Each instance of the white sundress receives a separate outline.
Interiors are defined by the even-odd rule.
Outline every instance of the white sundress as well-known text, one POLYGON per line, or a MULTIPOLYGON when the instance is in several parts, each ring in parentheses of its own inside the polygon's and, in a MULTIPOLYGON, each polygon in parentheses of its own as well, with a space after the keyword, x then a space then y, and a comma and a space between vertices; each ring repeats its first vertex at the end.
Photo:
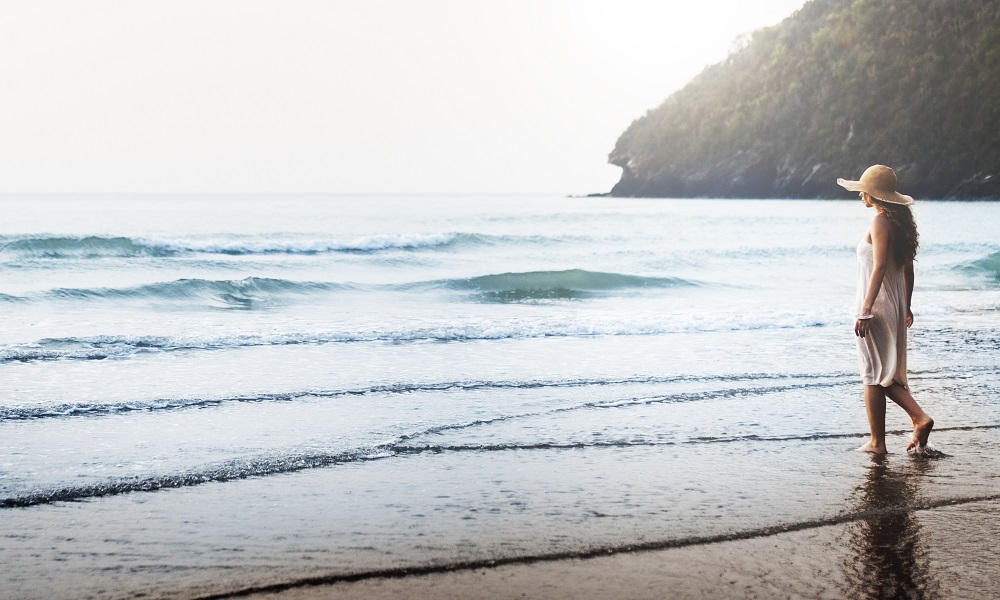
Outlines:
MULTIPOLYGON (((869 323, 870 328, 866 337, 855 336, 860 371, 865 385, 891 386, 895 382, 907 388, 906 361, 907 329, 905 324, 906 308, 906 293, 903 268, 890 257, 882 285, 872 308, 873 317, 869 323)), ((858 272, 856 310, 859 315, 867 293, 873 267, 873 245, 863 240, 857 246, 858 272)))

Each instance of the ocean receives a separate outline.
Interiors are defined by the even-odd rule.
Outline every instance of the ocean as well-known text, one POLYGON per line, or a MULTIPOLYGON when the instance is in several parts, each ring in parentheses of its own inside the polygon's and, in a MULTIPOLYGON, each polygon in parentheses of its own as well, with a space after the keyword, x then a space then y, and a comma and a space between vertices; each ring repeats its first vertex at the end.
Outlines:
MULTIPOLYGON (((886 504, 868 484, 873 458, 857 451, 868 432, 853 341, 855 249, 873 215, 858 200, 832 201, 568 198, 554 196, 10 195, 0 197, 0 584, 4 598, 191 598, 316 577, 338 577, 700 543, 849 520, 886 504)), ((1000 203, 918 202, 914 210, 920 233, 908 364, 913 395, 936 421, 933 457, 906 455, 909 421, 895 405, 888 406, 889 454, 879 473, 905 487, 890 503, 921 508, 1000 495, 1000 203)))

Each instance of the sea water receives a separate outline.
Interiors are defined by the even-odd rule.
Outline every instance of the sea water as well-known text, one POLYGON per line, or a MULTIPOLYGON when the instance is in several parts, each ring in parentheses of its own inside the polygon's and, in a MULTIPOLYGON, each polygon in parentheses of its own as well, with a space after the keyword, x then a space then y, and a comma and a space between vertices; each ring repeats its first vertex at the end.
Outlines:
MULTIPOLYGON (((858 201, 645 200, 540 196, 80 196, 2 196, 0 207, 0 589, 11 598, 193 597, 312 577, 534 557, 578 555, 645 545, 694 543, 839 520, 872 504, 859 495, 872 461, 857 451, 867 431, 853 339, 855 249, 873 215, 858 201)), ((907 483, 912 507, 996 496, 1000 449, 1000 204, 996 203, 918 202, 914 211, 921 232, 908 360, 913 395, 938 422, 933 438, 941 457, 906 456, 909 423, 902 411, 889 405, 890 472, 907 483)))

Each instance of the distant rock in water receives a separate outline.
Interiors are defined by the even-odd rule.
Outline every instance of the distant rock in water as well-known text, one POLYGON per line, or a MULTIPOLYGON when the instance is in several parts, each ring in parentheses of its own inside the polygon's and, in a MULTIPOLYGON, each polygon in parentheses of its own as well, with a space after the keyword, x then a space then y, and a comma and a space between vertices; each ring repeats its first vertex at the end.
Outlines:
POLYGON ((1000 2, 989 0, 812 0, 781 24, 755 32, 745 46, 721 63, 709 67, 679 91, 635 122, 622 134, 608 160, 624 170, 612 196, 764 198, 816 198, 849 196, 835 182, 837 177, 857 179, 869 164, 888 164, 897 171, 901 192, 920 198, 1000 199, 1000 2))

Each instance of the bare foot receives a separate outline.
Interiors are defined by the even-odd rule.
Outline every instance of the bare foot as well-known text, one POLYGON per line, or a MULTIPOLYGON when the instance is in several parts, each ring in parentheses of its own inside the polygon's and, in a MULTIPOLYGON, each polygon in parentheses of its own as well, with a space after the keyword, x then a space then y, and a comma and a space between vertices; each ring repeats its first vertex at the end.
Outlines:
POLYGON ((907 449, 908 450, 915 448, 923 448, 927 444, 930 433, 934 425, 933 419, 927 416, 926 419, 915 425, 912 437, 907 449))
POLYGON ((886 454, 887 452, 886 448, 884 444, 879 446, 874 444, 871 440, 864 445, 858 449, 858 451, 865 452, 869 452, 875 454, 886 454))

